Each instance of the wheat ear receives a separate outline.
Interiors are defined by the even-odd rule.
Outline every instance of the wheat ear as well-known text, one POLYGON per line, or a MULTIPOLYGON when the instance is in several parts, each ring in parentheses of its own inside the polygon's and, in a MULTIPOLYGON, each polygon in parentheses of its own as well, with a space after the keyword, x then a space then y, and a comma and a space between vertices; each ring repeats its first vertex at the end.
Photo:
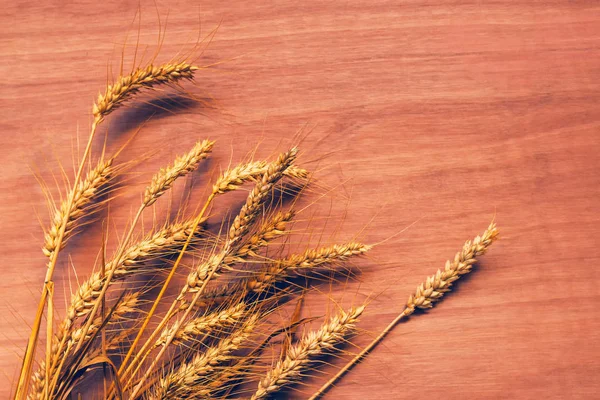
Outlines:
POLYGON ((248 196, 246 202, 242 207, 229 230, 228 237, 228 246, 232 247, 243 238, 250 228, 251 225, 259 214, 265 200, 274 186, 281 178, 297 157, 298 149, 294 147, 289 151, 280 155, 276 161, 268 165, 261 179, 255 186, 248 196))
POLYGON ((462 276, 470 272, 477 257, 484 254, 494 241, 498 238, 499 232, 493 221, 481 236, 477 236, 471 241, 466 241, 462 249, 457 253, 452 261, 448 260, 443 270, 439 270, 433 275, 427 278, 425 282, 419 285, 414 293, 409 298, 404 309, 372 342, 348 363, 316 392, 311 396, 310 400, 317 400, 350 369, 359 362, 403 319, 414 313, 417 308, 426 309, 431 308, 435 302, 440 301, 445 293, 450 291, 453 283, 462 276))
MULTIPOLYGON (((256 257, 258 252, 261 248, 265 247, 272 241, 284 234, 288 223, 294 218, 294 211, 287 212, 278 212, 270 219, 264 222, 256 232, 241 246, 232 255, 228 255, 223 258, 222 263, 227 266, 242 262, 249 256, 256 257)), ((237 291, 237 285, 232 286, 228 286, 227 296, 233 296, 240 292, 237 291)), ((188 303, 181 302, 178 312, 186 309, 188 303)), ((206 297, 201 298, 202 305, 206 305, 204 301, 206 297)), ((208 297, 213 297, 209 295, 208 297)))
POLYGON ((174 331, 176 324, 170 327, 165 328, 153 347, 163 346, 167 342, 167 338, 173 337, 171 344, 177 345, 194 340, 202 340, 207 337, 215 337, 222 333, 228 328, 236 324, 244 318, 247 306, 242 302, 219 311, 206 314, 188 321, 181 325, 178 331, 174 331))
POLYGON ((335 351, 337 345, 343 343, 350 334, 354 333, 356 322, 364 310, 364 306, 353 308, 346 312, 342 311, 327 322, 318 331, 312 331, 302 337, 299 343, 289 348, 284 359, 277 363, 258 384, 258 389, 251 398, 253 400, 264 399, 302 378, 303 374, 309 366, 317 357, 325 355, 335 351))
MULTIPOLYGON (((189 220, 172 224, 161 229, 128 248, 119 260, 114 259, 105 265, 105 269, 115 271, 111 284, 127 278, 132 275, 147 272, 153 269, 150 263, 158 258, 167 257, 180 249, 192 231, 193 220, 189 220)), ((89 313, 97 300, 106 279, 99 271, 91 275, 86 281, 82 283, 73 296, 67 314, 67 318, 73 321, 78 317, 83 317, 89 313)), ((198 242, 203 234, 203 230, 197 229, 194 233, 195 242, 198 242)), ((157 267, 164 268, 164 262, 157 267)))
MULTIPOLYGON (((213 194, 220 194, 235 190, 245 183, 251 181, 255 181, 266 173, 269 165, 266 161, 259 160, 241 164, 223 173, 218 179, 213 186, 213 194)), ((308 171, 295 165, 291 165, 284 170, 283 174, 288 177, 298 179, 306 179, 309 175, 308 171)))
POLYGON ((85 179, 80 182, 72 191, 66 199, 73 197, 73 203, 69 206, 68 200, 64 200, 61 204, 60 208, 56 209, 51 226, 45 236, 45 241, 43 249, 44 254, 49 257, 55 252, 60 244, 61 250, 65 246, 67 241, 72 235, 82 217, 89 215, 89 211, 93 206, 94 201, 105 192, 108 183, 114 173, 113 158, 106 161, 100 160, 95 168, 89 171, 85 179), (64 236, 59 245, 59 233, 64 225, 65 223, 64 236))
POLYGON ((171 84, 185 79, 192 80, 194 72, 199 68, 185 62, 169 63, 157 66, 151 64, 145 67, 137 69, 130 74, 125 76, 120 76, 113 84, 108 86, 104 94, 99 94, 98 98, 93 107, 93 114, 95 119, 98 123, 103 120, 106 116, 119 107, 127 100, 144 88, 151 88, 157 85, 164 84, 171 84))
POLYGON ((152 399, 185 399, 193 397, 199 398, 203 396, 203 387, 215 372, 224 367, 223 364, 235 358, 233 354, 236 350, 240 349, 244 342, 246 342, 256 326, 258 319, 258 315, 252 315, 244 324, 242 328, 234 332, 226 338, 221 340, 215 345, 196 355, 191 362, 181 365, 177 370, 170 373, 165 377, 161 379, 154 389, 152 399))
POLYGON ((340 245, 334 245, 317 249, 310 249, 301 254, 292 255, 282 260, 278 260, 273 262, 262 272, 247 281, 245 286, 248 291, 256 293, 261 293, 267 290, 275 284, 284 280, 292 273, 301 270, 311 270, 331 263, 344 261, 351 257, 365 254, 372 246, 353 241, 348 243, 340 245))
POLYGON ((249 256, 256 257, 258 252, 261 248, 265 247, 272 241, 284 235, 288 224, 293 218, 295 214, 294 211, 285 212, 278 212, 268 220, 264 222, 256 232, 248 239, 246 243, 239 248, 232 257, 231 259, 225 260, 225 262, 229 263, 237 261, 242 261, 249 256))
POLYGON ((162 169, 153 177, 152 182, 146 189, 144 197, 144 204, 146 207, 151 205, 166 191, 170 188, 176 179, 186 175, 197 168, 201 160, 205 159, 211 151, 214 144, 214 141, 205 140, 196 143, 190 152, 185 155, 176 158, 172 166, 162 169))

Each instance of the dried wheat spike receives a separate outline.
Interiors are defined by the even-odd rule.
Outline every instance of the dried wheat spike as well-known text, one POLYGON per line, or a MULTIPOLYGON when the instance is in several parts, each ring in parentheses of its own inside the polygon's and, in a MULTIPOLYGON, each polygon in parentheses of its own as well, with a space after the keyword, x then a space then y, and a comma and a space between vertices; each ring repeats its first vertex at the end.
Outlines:
MULTIPOLYGON (((113 279, 120 279, 134 272, 146 263, 158 258, 162 258, 177 254, 192 232, 195 222, 192 218, 182 222, 178 222, 168 225, 152 234, 149 235, 144 239, 128 248, 118 262, 114 260, 107 264, 106 270, 114 269, 115 271, 113 279)), ((194 232, 191 242, 192 246, 201 242, 205 232, 202 228, 207 218, 203 218, 198 224, 194 232)))
MULTIPOLYGON (((253 161, 247 163, 241 164, 223 173, 216 182, 213 187, 213 194, 221 194, 226 192, 235 190, 245 183, 247 182, 256 180, 267 172, 268 164, 266 161, 253 161)), ((306 170, 293 165, 290 165, 284 172, 283 174, 288 177, 298 179, 304 179, 308 178, 309 174, 306 170)))
POLYGON ((238 323, 245 317, 246 308, 246 304, 242 302, 225 309, 207 314, 193 319, 181 325, 178 331, 175 334, 174 329, 178 324, 176 323, 170 327, 165 328, 153 347, 164 346, 171 334, 173 337, 171 344, 177 345, 194 340, 202 340, 208 337, 215 337, 222 333, 228 328, 238 323))
POLYGON ((354 241, 341 245, 334 245, 317 249, 310 249, 301 254, 295 254, 281 260, 276 260, 269 265, 266 270, 249 279, 243 283, 247 292, 261 293, 269 289, 275 284, 284 280, 292 273, 302 270, 309 270, 324 266, 329 263, 345 261, 349 258, 355 256, 362 255, 371 249, 371 246, 354 241))
POLYGON ((432 307, 434 302, 439 301, 445 293, 450 291, 453 283, 463 275, 471 272, 472 266, 476 261, 476 257, 485 253, 487 249, 498 237, 498 231, 494 222, 492 222, 482 235, 477 237, 472 241, 467 241, 464 245, 462 250, 456 254, 453 261, 447 260, 444 270, 438 270, 435 275, 428 277, 426 281, 418 286, 415 293, 409 297, 403 314, 407 316, 411 314, 418 308, 423 309, 427 309, 432 307))
POLYGON ((239 349, 247 341, 258 322, 258 317, 256 314, 249 317, 241 328, 219 342, 215 345, 206 349, 202 352, 197 354, 189 363, 182 364, 178 369, 170 373, 159 381, 152 390, 151 399, 178 399, 201 398, 207 394, 207 389, 203 389, 203 386, 210 381, 211 375, 225 367, 222 365, 236 358, 232 353, 239 349))
POLYGON ((284 234, 288 223, 292 220, 295 214, 293 211, 283 212, 279 211, 272 218, 263 223, 260 227, 248 240, 245 244, 241 246, 231 258, 224 261, 228 264, 241 261, 248 256, 257 256, 257 252, 262 248, 268 245, 269 242, 276 239, 284 234))
POLYGON ((284 175, 289 178, 299 179, 303 180, 307 179, 310 175, 309 171, 300 167, 293 165, 289 166, 284 172, 284 175))
MULTIPOLYGON (((72 357, 72 350, 77 342, 81 339, 82 330, 80 329, 72 330, 59 329, 56 336, 53 338, 52 347, 52 354, 51 358, 53 367, 50 372, 50 376, 52 379, 59 362, 64 358, 72 357)), ((139 304, 139 293, 129 293, 124 296, 114 308, 111 318, 111 322, 122 319, 126 315, 136 311, 139 304)), ((41 361, 39 369, 32 376, 32 389, 29 394, 28 399, 42 399, 45 388, 45 378, 46 368, 45 361, 41 361)), ((95 336, 102 323, 102 318, 97 316, 94 320, 86 336, 86 341, 95 336)))
POLYGON ((109 182, 115 171, 113 164, 113 158, 106 161, 100 160, 95 168, 89 171, 85 179, 80 182, 71 192, 61 204, 60 208, 55 211, 51 227, 45 235, 45 243, 43 249, 44 254, 49 257, 57 250, 59 239, 59 234, 65 223, 66 225, 63 240, 61 246, 61 250, 65 246, 68 239, 73 233, 82 217, 88 215, 94 206, 94 201, 100 196, 105 193, 109 182), (68 200, 73 194, 74 190, 74 195, 71 207, 68 209, 68 200))
POLYGON ((129 75, 119 77, 116 82, 108 86, 104 94, 99 94, 98 98, 93 107, 93 113, 94 119, 97 124, 101 122, 106 116, 119 107, 124 102, 143 88, 149 88, 161 84, 168 84, 175 83, 184 79, 192 79, 194 72, 198 68, 185 62, 169 63, 159 66, 149 65, 146 67, 137 69, 129 75))
POLYGON ((254 161, 242 164, 224 172, 217 180, 213 186, 213 194, 220 194, 235 190, 246 182, 255 180, 259 177, 264 174, 267 163, 266 161, 254 161))
POLYGON ((172 166, 166 168, 162 168, 158 173, 153 176, 151 184, 146 189, 144 197, 144 205, 147 207, 153 204, 162 194, 169 189, 177 178, 184 176, 191 172, 197 168, 201 160, 205 159, 211 151, 214 144, 213 141, 206 140, 196 143, 190 152, 183 156, 177 157, 172 166))
POLYGON ((239 241, 248 231, 252 223, 257 217, 266 198, 273 187, 281 178, 285 170, 293 164, 299 150, 295 147, 287 152, 280 155, 277 161, 268 165, 267 169, 248 196, 246 202, 242 207, 229 230, 228 239, 231 246, 235 242, 239 241))
POLYGON ((251 398, 252 400, 265 399, 287 386, 301 379, 310 365, 317 357, 332 353, 336 350, 336 346, 344 342, 348 336, 355 332, 355 323, 364 310, 364 305, 357 308, 352 308, 347 312, 342 311, 327 322, 319 330, 306 333, 298 344, 289 348, 284 359, 277 363, 258 384, 258 389, 251 398))

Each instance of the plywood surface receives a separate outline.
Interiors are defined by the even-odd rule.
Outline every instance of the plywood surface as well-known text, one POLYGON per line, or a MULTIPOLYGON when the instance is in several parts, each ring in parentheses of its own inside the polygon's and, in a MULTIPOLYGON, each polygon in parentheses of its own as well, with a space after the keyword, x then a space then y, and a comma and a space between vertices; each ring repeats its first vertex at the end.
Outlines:
MULTIPOLYGON (((165 113, 143 105, 110 116, 107 151, 119 149, 141 122, 145 125, 124 153, 123 161, 145 159, 130 169, 130 184, 114 207, 112 233, 120 235, 145 183, 154 171, 202 137, 217 139, 214 158, 203 171, 206 175, 258 148, 256 156, 267 156, 299 142, 307 165, 318 170, 319 185, 302 204, 318 203, 302 215, 313 221, 312 243, 351 239, 359 231, 361 239, 372 243, 386 240, 362 266, 359 281, 325 288, 322 296, 312 296, 305 313, 322 315, 335 299, 357 303, 372 295, 356 344, 362 346, 393 318, 415 286, 459 249, 463 241, 481 232, 494 216, 503 234, 472 275, 435 309, 398 326, 380 347, 340 382, 327 398, 356 399, 442 397, 450 399, 509 398, 594 398, 599 388, 599 236, 600 158, 600 7, 595 1, 397 1, 161 2, 142 1, 138 59, 148 60, 157 47, 159 25, 167 32, 157 60, 192 51, 201 26, 201 37, 221 23, 213 42, 196 61, 204 65, 221 63, 201 72, 193 85, 185 85, 187 93, 206 99, 207 105, 190 104, 165 113), (318 237, 323 217, 330 217, 323 237, 318 237)), ((130 69, 138 34, 137 1, 12 1, 0 6, 0 158, 1 162, 0 201, 2 271, 0 281, 0 394, 6 398, 14 382, 45 272, 45 258, 40 250, 44 227, 50 224, 38 176, 55 196, 64 185, 59 164, 72 178, 73 164, 89 131, 92 100, 106 83, 108 64, 117 72, 122 49, 130 69)), ((94 226, 72 243, 72 258, 62 257, 56 275, 60 311, 74 279, 71 264, 84 276, 95 260, 101 228, 94 226)), ((194 175, 194 196, 202 196, 205 175, 194 175)), ((299 389, 299 397, 311 393, 322 377, 299 389)), ((105 130, 95 143, 94 157, 98 157, 105 130)), ((171 199, 175 204, 185 190, 181 184, 171 199)), ((156 209, 163 216, 169 200, 156 209)))

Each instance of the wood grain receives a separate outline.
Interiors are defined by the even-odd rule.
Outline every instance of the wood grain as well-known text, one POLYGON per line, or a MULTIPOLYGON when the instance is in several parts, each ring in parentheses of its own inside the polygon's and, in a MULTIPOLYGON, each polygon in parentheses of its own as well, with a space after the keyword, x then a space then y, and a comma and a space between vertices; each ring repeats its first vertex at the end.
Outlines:
MULTIPOLYGON (((244 156, 260 142, 258 155, 265 156, 296 142, 299 129, 305 162, 319 170, 320 192, 336 187, 304 215, 331 217, 323 240, 351 238, 359 231, 366 242, 380 242, 408 228, 377 248, 356 282, 334 287, 307 303, 307 314, 319 315, 332 306, 329 297, 357 302, 374 295, 361 326, 365 331, 355 342, 362 347, 395 316, 414 287, 458 250, 463 241, 481 232, 495 215, 503 237, 482 260, 477 271, 438 307, 401 325, 366 360, 343 379, 327 398, 399 398, 442 397, 450 399, 509 398, 594 398, 600 387, 600 330, 598 260, 600 176, 600 5, 592 1, 337 1, 218 2, 160 1, 157 7, 166 34, 159 61, 194 47, 200 24, 202 37, 220 23, 216 38, 197 61, 203 64, 223 63, 203 71, 188 91, 207 100, 207 106, 189 105, 172 114, 159 112, 146 104, 110 117, 107 147, 112 152, 125 142, 139 123, 145 124, 125 154, 129 161, 158 152, 132 169, 131 184, 111 210, 113 241, 122 232, 147 179, 159 167, 203 137, 217 139, 218 146, 208 171, 244 156)), ((0 52, 0 152, 2 159, 0 194, 2 273, 0 283, 0 395, 6 397, 14 384, 45 271, 41 230, 49 221, 38 175, 56 197, 64 186, 59 165, 72 177, 73 163, 88 132, 93 98, 106 83, 108 63, 117 71, 122 49, 130 68, 137 38, 137 1, 36 2, 19 0, 2 4, 0 52)), ((83 277, 94 263, 102 229, 95 225, 71 243, 72 259, 61 257, 57 275, 59 311, 74 279, 71 263, 83 277)), ((138 61, 146 47, 146 61, 157 47, 159 21, 153 1, 142 0, 138 61)), ((301 387, 298 396, 311 393, 324 375, 301 387)), ((193 196, 202 196, 205 178, 198 173, 193 196)), ((181 184, 172 199, 175 205, 184 191, 181 184)), ((105 137, 101 135, 94 147, 97 156, 105 137)), ((303 205, 320 197, 315 189, 303 205)))

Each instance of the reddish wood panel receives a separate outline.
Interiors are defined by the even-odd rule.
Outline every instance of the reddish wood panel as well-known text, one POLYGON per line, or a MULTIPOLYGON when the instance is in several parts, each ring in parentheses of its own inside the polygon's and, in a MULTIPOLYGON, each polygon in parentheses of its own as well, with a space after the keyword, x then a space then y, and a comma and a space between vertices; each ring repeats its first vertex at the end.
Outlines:
MULTIPOLYGON (((187 91, 207 100, 208 106, 190 104, 174 113, 159 113, 146 122, 152 112, 142 106, 110 116, 107 150, 113 153, 142 122, 144 127, 125 152, 124 160, 147 159, 132 168, 131 184, 112 209, 114 236, 123 231, 146 180, 158 168, 205 136, 219 141, 207 172, 244 157, 260 143, 257 155, 263 157, 299 141, 307 166, 318 169, 319 184, 301 204, 308 204, 335 187, 304 215, 313 219, 313 243, 352 238, 357 231, 365 242, 380 242, 407 228, 374 250, 356 282, 326 288, 324 295, 311 297, 305 313, 319 316, 346 290, 345 304, 374 296, 360 326, 366 331, 355 340, 360 347, 392 320, 414 288, 495 217, 503 237, 483 259, 477 271, 438 307, 397 327, 381 346, 339 383, 328 398, 415 398, 423 395, 450 398, 594 398, 598 389, 600 328, 598 262, 600 175, 600 5, 592 1, 408 1, 355 2, 295 1, 262 2, 170 1, 157 4, 166 36, 158 58, 163 61, 193 48, 201 26, 201 37, 221 23, 213 42, 197 60, 201 64, 223 63, 203 71, 187 91), (330 216, 324 237, 319 238, 320 217, 330 216)), ((4 372, 0 392, 5 397, 14 383, 45 272, 45 259, 40 250, 44 227, 49 223, 43 192, 35 176, 41 177, 56 197, 63 184, 59 163, 70 175, 88 132, 92 99, 106 83, 107 63, 117 70, 125 39, 126 66, 130 67, 136 44, 138 1, 33 2, 20 0, 1 5, 0 73, 4 77, 0 92, 0 153, 2 158, 0 247, 4 256, 0 289, 0 369, 4 372)), ((93 226, 71 244, 72 258, 62 257, 56 276, 60 311, 68 294, 71 262, 82 276, 92 268, 101 235, 99 227, 93 226)), ((146 62, 157 47, 159 24, 154 2, 142 0, 138 63, 145 50, 146 62)), ((299 395, 310 394, 323 376, 300 388, 299 395)), ((203 195, 203 177, 197 174, 194 196, 203 195)), ((97 156, 105 136, 100 134, 93 154, 97 156)), ((176 203, 184 191, 181 184, 172 198, 176 203)), ((167 200, 156 211, 164 216, 167 200)))

